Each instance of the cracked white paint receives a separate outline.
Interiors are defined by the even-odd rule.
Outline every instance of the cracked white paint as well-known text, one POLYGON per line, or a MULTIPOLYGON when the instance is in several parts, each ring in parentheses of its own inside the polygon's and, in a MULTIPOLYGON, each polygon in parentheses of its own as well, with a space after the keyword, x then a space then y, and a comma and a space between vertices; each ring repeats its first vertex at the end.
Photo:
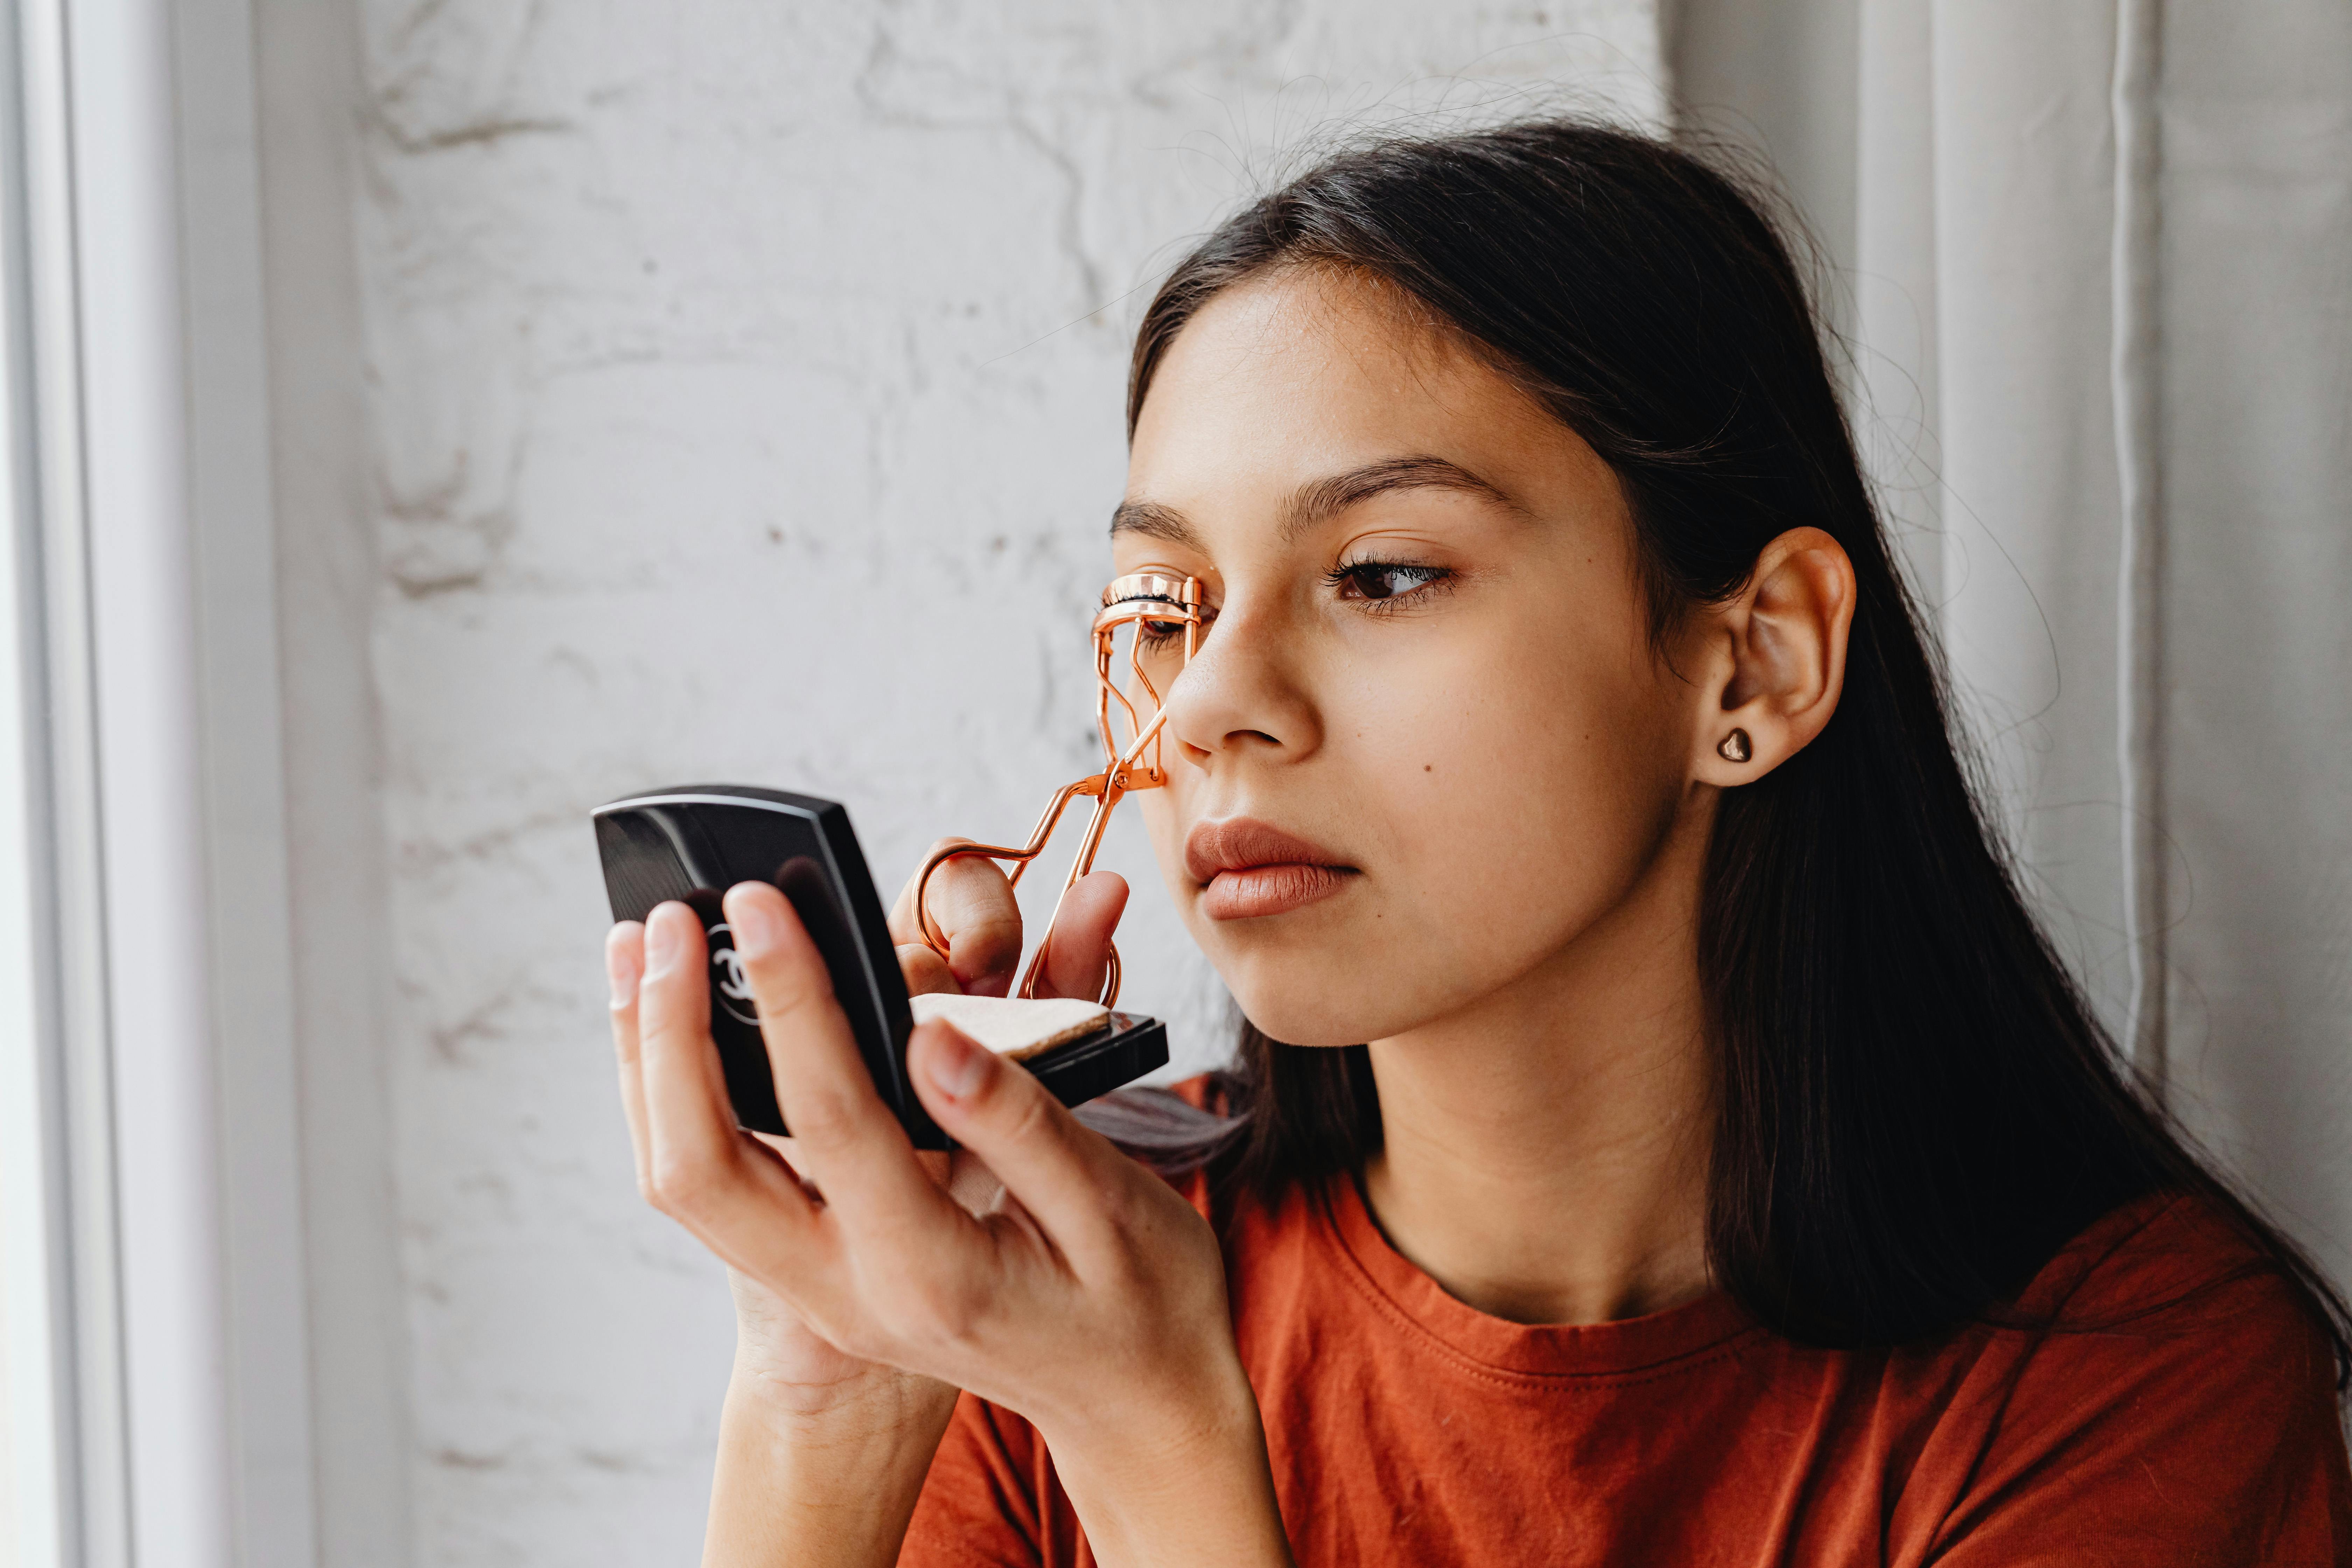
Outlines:
MULTIPOLYGON (((419 1561, 441 1565, 684 1561, 697 1537, 731 1321, 716 1265, 635 1200, 609 1072, 597 954, 604 917, 585 812, 624 790, 695 779, 772 783, 847 801, 887 898, 933 836, 1018 834, 1050 788, 1091 766, 1083 628, 1123 463, 1119 409, 1128 333, 1147 285, 1217 213, 1344 131, 1580 106, 1654 119, 1661 77, 1651 0, 1434 6, 1410 0, 1151 0, 1147 4, 627 4, 363 0, 370 93, 361 234, 383 582, 374 616, 394 896, 394 1110, 413 1352, 419 1561)), ((1135 883, 1127 999, 1171 1018, 1181 1067, 1207 1066, 1224 1050, 1222 995, 1181 936, 1130 823, 1109 855, 1135 883)))

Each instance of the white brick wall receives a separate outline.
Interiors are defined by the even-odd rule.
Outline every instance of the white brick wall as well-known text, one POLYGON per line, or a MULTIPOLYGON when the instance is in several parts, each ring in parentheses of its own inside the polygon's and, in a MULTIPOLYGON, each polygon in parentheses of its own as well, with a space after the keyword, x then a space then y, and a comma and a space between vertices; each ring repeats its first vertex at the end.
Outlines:
MULTIPOLYGON (((393 869, 392 1112, 413 1362, 418 1560, 434 1564, 679 1563, 697 1539, 731 1323, 717 1266, 635 1200, 611 1084, 597 953, 604 916, 585 811, 625 789, 699 777, 803 787, 849 803, 886 897, 937 834, 1018 835, 1050 788, 1092 766, 1083 627, 1123 466, 1119 408, 1128 332, 1151 280, 1214 216, 1334 128, 1584 106, 1654 118, 1661 74, 1652 0, 1434 5, 1417 0, 1163 0, 1009 5, 362 0, 368 106, 358 226, 381 562, 373 631, 393 869)), ((1181 1067, 1223 1054, 1223 995, 1181 937, 1130 822, 1108 858, 1138 885, 1127 941, 1130 1003, 1171 1017, 1181 1067)))

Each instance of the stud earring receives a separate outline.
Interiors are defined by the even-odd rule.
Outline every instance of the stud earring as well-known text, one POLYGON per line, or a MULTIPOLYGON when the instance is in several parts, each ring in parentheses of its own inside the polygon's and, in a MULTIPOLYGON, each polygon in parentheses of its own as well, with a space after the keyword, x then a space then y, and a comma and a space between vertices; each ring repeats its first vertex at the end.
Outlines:
POLYGON ((1717 746, 1718 753, 1727 761, 1742 764, 1751 759, 1752 752, 1750 738, 1743 729, 1735 728, 1717 746))

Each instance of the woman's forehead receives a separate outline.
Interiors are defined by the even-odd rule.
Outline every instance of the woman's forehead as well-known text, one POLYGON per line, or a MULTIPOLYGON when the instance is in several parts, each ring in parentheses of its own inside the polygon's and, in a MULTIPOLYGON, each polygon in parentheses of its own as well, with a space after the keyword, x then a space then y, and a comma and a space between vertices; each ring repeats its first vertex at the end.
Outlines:
POLYGON ((1529 510, 1613 481, 1597 455, 1546 409, 1453 332, 1431 326, 1424 310, 1402 308, 1395 289, 1338 273, 1293 269, 1232 287, 1205 305, 1175 339, 1159 366, 1137 426, 1122 521, 1281 507, 1284 511, 1347 477, 1385 472, 1391 490, 1398 470, 1472 476, 1460 489, 1485 489, 1529 510))
POLYGON ((1428 411, 1514 400, 1518 391, 1450 330, 1391 284, 1328 268, 1289 268, 1232 285, 1205 304, 1175 337, 1157 366, 1139 422, 1138 440, 1154 418, 1192 417, 1236 402, 1298 406, 1302 399, 1328 417, 1335 406, 1353 402, 1393 413, 1429 404, 1428 411))

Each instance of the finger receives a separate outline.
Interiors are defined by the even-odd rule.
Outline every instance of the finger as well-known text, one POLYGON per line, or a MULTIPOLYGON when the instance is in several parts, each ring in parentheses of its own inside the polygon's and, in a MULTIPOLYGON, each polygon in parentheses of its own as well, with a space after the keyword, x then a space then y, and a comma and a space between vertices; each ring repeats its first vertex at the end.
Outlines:
POLYGON ((759 1153, 740 1135, 719 1077, 711 1068, 717 1053, 709 1034, 706 952, 700 919, 684 904, 667 901, 650 912, 643 935, 644 971, 636 1003, 648 1194, 656 1206, 686 1225, 728 1261, 766 1276, 785 1264, 779 1257, 804 1245, 816 1211, 780 1163, 759 1153))
POLYGON ((645 928, 641 922, 625 921, 616 924, 607 936, 606 961, 611 994, 611 1018, 617 1061, 620 1095, 631 1141, 635 1174, 641 1195, 651 1199, 649 1152, 638 1033, 637 995, 643 973, 645 928))
POLYGON ((943 1021, 919 1026, 909 1038, 909 1074, 925 1105, 944 1131, 976 1155, 1066 1253, 1078 1253, 1109 1239, 1113 1218, 1105 1207, 1105 1195, 1139 1170, 1105 1140, 1079 1123, 1029 1072, 964 1037, 943 1021))
POLYGON ((946 961, 925 943, 899 944, 896 950, 908 994, 911 996, 937 993, 955 994, 959 989, 946 961))
POLYGON ((1109 871, 1093 871, 1066 889, 1052 928, 1037 994, 1094 1000, 1101 994, 1113 933, 1128 900, 1129 889, 1124 879, 1109 871))
MULTIPOLYGON (((921 943, 928 945, 925 933, 915 915, 915 896, 923 880, 920 868, 902 887, 888 913, 887 923, 897 944, 921 943)), ((923 864, 928 866, 933 858, 949 848, 971 845, 975 841, 960 837, 948 837, 936 840, 926 852, 923 864)), ((961 863, 960 858, 943 862, 933 874, 933 883, 947 873, 949 867, 961 863)))
MULTIPOLYGON (((795 1152, 794 1142, 790 1136, 747 1131, 745 1135, 751 1138, 777 1156, 797 1179, 807 1181, 795 1152)), ((947 1151, 918 1151, 915 1157, 927 1173, 935 1181, 952 1186, 955 1179, 951 1163, 952 1156, 947 1151)))
MULTIPOLYGON (((1002 995, 1009 987, 1022 948, 1022 921, 1009 878, 993 861, 978 856, 944 861, 933 873, 924 895, 931 918, 949 943, 949 967, 960 989, 967 994, 1002 995)), ((895 943, 928 943, 914 906, 917 878, 908 882, 893 911, 890 925, 895 943)), ((942 840, 932 851, 956 844, 969 840, 942 840)))
POLYGON ((742 883, 725 894, 725 910, 751 988, 783 1118, 793 1138, 794 1164, 824 1193, 828 1205, 854 1226, 868 1228, 934 1226, 956 1212, 920 1164, 895 1115, 879 1097, 834 993, 825 963, 787 900, 772 885, 742 883))

